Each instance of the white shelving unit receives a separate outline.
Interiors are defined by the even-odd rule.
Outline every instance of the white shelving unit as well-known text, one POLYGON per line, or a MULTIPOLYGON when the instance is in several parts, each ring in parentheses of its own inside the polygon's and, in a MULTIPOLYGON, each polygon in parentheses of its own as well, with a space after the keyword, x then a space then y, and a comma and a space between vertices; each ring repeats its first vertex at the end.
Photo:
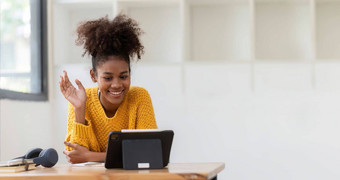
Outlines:
POLYGON ((93 0, 55 0, 54 6, 56 51, 61 62, 76 62, 79 57, 79 48, 74 48, 75 29, 80 21, 102 17, 106 15, 112 16, 120 12, 127 14, 138 21, 145 34, 141 37, 145 47, 145 54, 142 61, 157 63, 207 62, 221 62, 278 61, 310 61, 316 59, 340 59, 340 53, 340 12, 340 0, 101 0, 97 1, 93 0), (68 42, 69 46, 65 46, 63 42, 68 42))
MULTIPOLYGON (((183 84, 185 86, 184 82, 189 76, 185 69, 194 64, 199 65, 203 71, 205 65, 225 65, 240 64, 246 69, 250 69, 251 81, 256 81, 254 73, 266 71, 254 69, 259 67, 271 68, 271 64, 276 67, 276 63, 287 63, 291 66, 296 62, 300 68, 301 63, 306 63, 306 67, 310 68, 313 77, 316 63, 327 60, 340 61, 340 0, 68 0, 54 0, 54 7, 54 41, 54 50, 55 64, 76 63, 83 62, 86 58, 80 58, 83 50, 75 45, 75 29, 80 21, 102 17, 108 14, 111 18, 120 12, 125 13, 138 21, 145 33, 141 38, 145 47, 145 53, 140 63, 145 65, 160 66, 175 65, 181 68, 183 84)), ((312 82, 317 78, 312 77, 312 82)))

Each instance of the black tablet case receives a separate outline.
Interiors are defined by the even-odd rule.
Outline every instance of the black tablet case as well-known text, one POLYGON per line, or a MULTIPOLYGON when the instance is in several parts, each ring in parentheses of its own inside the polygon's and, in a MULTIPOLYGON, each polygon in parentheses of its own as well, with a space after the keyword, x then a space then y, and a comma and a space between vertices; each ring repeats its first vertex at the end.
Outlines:
MULTIPOLYGON (((114 131, 110 132, 108 141, 106 157, 105 163, 105 167, 109 169, 112 168, 123 168, 123 143, 129 142, 128 140, 152 140, 159 139, 161 142, 161 149, 162 159, 163 163, 161 168, 166 167, 169 162, 170 152, 172 144, 173 136, 174 134, 172 130, 163 130, 165 131, 147 132, 135 132, 123 133, 119 131, 114 131)), ((140 147, 136 147, 137 152, 146 152, 144 151, 139 151, 143 149, 138 144, 138 143, 134 145, 140 147)), ((158 166, 154 164, 152 166, 151 163, 149 169, 158 168, 158 166)), ((125 157, 125 161, 129 161, 129 162, 133 161, 137 162, 137 159, 131 160, 131 158, 126 159, 125 157)), ((128 165, 127 169, 134 169, 136 168, 128 165)), ((155 140, 152 144, 155 145, 155 140)), ((153 156, 157 158, 157 155, 153 156)))

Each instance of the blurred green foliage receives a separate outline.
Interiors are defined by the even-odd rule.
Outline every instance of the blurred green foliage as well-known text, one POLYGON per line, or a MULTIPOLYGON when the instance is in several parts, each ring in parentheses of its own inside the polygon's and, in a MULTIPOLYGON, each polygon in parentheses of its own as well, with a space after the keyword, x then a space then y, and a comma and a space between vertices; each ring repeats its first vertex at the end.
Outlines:
POLYGON ((2 38, 15 36, 16 30, 19 27, 24 25, 25 24, 23 19, 24 13, 24 11, 29 11, 30 5, 30 1, 28 0, 1 0, 0 3, 0 31, 2 35, 2 38))

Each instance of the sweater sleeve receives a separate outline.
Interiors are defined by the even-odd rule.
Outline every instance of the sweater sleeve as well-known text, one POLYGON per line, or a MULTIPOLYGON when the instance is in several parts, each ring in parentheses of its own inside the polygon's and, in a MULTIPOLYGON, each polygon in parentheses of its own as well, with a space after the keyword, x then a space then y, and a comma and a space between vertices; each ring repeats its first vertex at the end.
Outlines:
POLYGON ((138 103, 137 112, 137 116, 136 129, 157 129, 157 125, 156 123, 154 111, 152 103, 151 98, 147 90, 143 89, 142 89, 138 97, 139 102, 138 103))
MULTIPOLYGON (((75 116, 74 107, 73 105, 69 103, 68 110, 67 134, 65 141, 77 144, 83 146, 87 148, 91 151, 99 151, 99 145, 97 141, 96 137, 93 131, 92 126, 90 121, 86 120, 87 124, 87 125, 75 122, 75 116)), ((73 150, 73 149, 65 145, 65 149, 69 151, 73 150)))

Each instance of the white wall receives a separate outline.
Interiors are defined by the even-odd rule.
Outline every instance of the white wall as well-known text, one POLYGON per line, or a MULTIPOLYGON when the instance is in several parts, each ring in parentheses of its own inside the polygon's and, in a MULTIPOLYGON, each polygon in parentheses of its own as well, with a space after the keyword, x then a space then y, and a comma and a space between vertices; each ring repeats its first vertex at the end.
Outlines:
POLYGON ((51 126, 50 107, 50 103, 46 102, 24 102, 20 101, 0 100, 0 116, 1 122, 0 137, 1 147, 0 151, 1 153, 0 160, 6 160, 23 155, 30 149, 38 147, 45 148, 51 147, 53 144, 51 141, 51 126))

